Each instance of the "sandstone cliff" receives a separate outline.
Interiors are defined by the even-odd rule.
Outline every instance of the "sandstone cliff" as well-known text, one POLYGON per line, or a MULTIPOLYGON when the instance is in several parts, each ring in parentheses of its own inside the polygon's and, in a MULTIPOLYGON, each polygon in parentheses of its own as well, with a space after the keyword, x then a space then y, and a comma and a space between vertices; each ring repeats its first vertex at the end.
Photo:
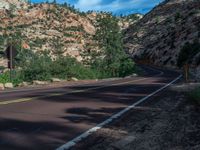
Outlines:
MULTIPOLYGON (((68 6, 49 4, 29 4, 20 2, 16 0, 20 4, 26 6, 18 8, 0 9, 0 50, 4 50, 6 46, 6 43, 10 42, 10 40, 5 40, 12 37, 13 41, 17 41, 17 43, 21 43, 21 46, 26 49, 30 49, 37 52, 44 51, 50 51, 51 55, 55 55, 58 53, 63 53, 63 55, 70 55, 77 58, 78 61, 81 61, 80 53, 84 50, 84 47, 93 45, 94 49, 98 47, 93 39, 93 36, 96 30, 95 26, 90 17, 85 14, 82 14, 74 9, 68 6)), ((5 0, 6 4, 8 1, 5 0)))

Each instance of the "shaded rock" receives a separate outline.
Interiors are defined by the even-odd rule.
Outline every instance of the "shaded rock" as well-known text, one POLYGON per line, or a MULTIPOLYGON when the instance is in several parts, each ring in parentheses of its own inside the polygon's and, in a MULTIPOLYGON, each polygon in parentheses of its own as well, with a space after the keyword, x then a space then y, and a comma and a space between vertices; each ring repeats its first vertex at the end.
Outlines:
POLYGON ((79 81, 77 78, 73 77, 70 79, 73 81, 79 81))
POLYGON ((133 77, 137 77, 138 75, 134 73, 135 74, 130 75, 133 77))
POLYGON ((54 82, 61 82, 61 80, 57 78, 51 78, 51 81, 54 82))
POLYGON ((44 85, 49 83, 46 81, 42 81, 34 80, 33 83, 35 85, 44 85))
POLYGON ((29 85, 29 83, 27 82, 23 82, 18 85, 21 87, 25 87, 29 85))
POLYGON ((131 74, 133 75, 126 76, 125 78, 131 78, 139 76, 136 74, 131 74))

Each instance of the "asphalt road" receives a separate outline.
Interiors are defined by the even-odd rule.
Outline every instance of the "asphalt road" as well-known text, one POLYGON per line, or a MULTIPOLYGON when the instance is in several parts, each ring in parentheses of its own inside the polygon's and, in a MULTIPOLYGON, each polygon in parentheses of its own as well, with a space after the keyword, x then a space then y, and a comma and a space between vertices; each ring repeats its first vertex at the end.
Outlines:
MULTIPOLYGON (((60 88, 24 90, 9 92, 0 92, 0 150, 53 150, 57 148, 76 137, 82 133, 102 122, 123 109, 164 86, 179 76, 176 72, 146 67, 144 67, 147 73, 144 77, 127 78, 113 81, 105 81, 91 84, 75 86, 68 86, 60 88)), ((153 97, 149 100, 154 101, 153 97)))

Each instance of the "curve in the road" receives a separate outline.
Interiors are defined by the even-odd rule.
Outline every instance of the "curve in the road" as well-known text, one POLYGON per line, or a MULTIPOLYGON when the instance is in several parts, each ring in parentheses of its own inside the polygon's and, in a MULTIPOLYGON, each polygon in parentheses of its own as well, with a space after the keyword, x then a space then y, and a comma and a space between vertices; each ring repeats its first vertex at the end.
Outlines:
POLYGON ((63 87, 52 89, 42 89, 4 93, 0 93, 0 118, 0 149, 7 150, 13 150, 18 149, 23 150, 32 149, 30 150, 59 149, 64 149, 69 148, 76 143, 110 122, 114 119, 125 113, 136 106, 150 98, 155 96, 159 92, 178 80, 181 76, 179 74, 173 71, 169 71, 145 66, 142 66, 148 74, 144 77, 138 79, 130 78, 112 81, 107 81, 99 83, 79 86, 63 87), (65 145, 65 141, 68 141, 65 145))

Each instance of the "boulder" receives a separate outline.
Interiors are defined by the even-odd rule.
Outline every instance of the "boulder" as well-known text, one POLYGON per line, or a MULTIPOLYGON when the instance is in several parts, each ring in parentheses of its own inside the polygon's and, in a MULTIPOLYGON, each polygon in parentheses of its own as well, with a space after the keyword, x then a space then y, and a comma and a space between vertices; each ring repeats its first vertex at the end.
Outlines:
POLYGON ((14 87, 13 83, 5 83, 4 87, 7 88, 14 88, 14 87))
POLYGON ((136 74, 131 74, 133 75, 126 76, 125 78, 131 78, 139 76, 136 74))
POLYGON ((27 82, 23 82, 19 84, 19 87, 25 87, 29 85, 29 83, 27 82))
POLYGON ((70 79, 73 81, 79 81, 77 78, 73 77, 70 79))
POLYGON ((0 91, 5 89, 4 86, 4 84, 0 83, 0 91))
POLYGON ((134 73, 133 75, 132 73, 132 77, 137 77, 138 75, 134 73))
POLYGON ((44 85, 49 83, 45 81, 44 81, 34 80, 33 83, 35 85, 44 85))
POLYGON ((61 80, 57 78, 51 78, 51 81, 54 82, 61 82, 61 80))

